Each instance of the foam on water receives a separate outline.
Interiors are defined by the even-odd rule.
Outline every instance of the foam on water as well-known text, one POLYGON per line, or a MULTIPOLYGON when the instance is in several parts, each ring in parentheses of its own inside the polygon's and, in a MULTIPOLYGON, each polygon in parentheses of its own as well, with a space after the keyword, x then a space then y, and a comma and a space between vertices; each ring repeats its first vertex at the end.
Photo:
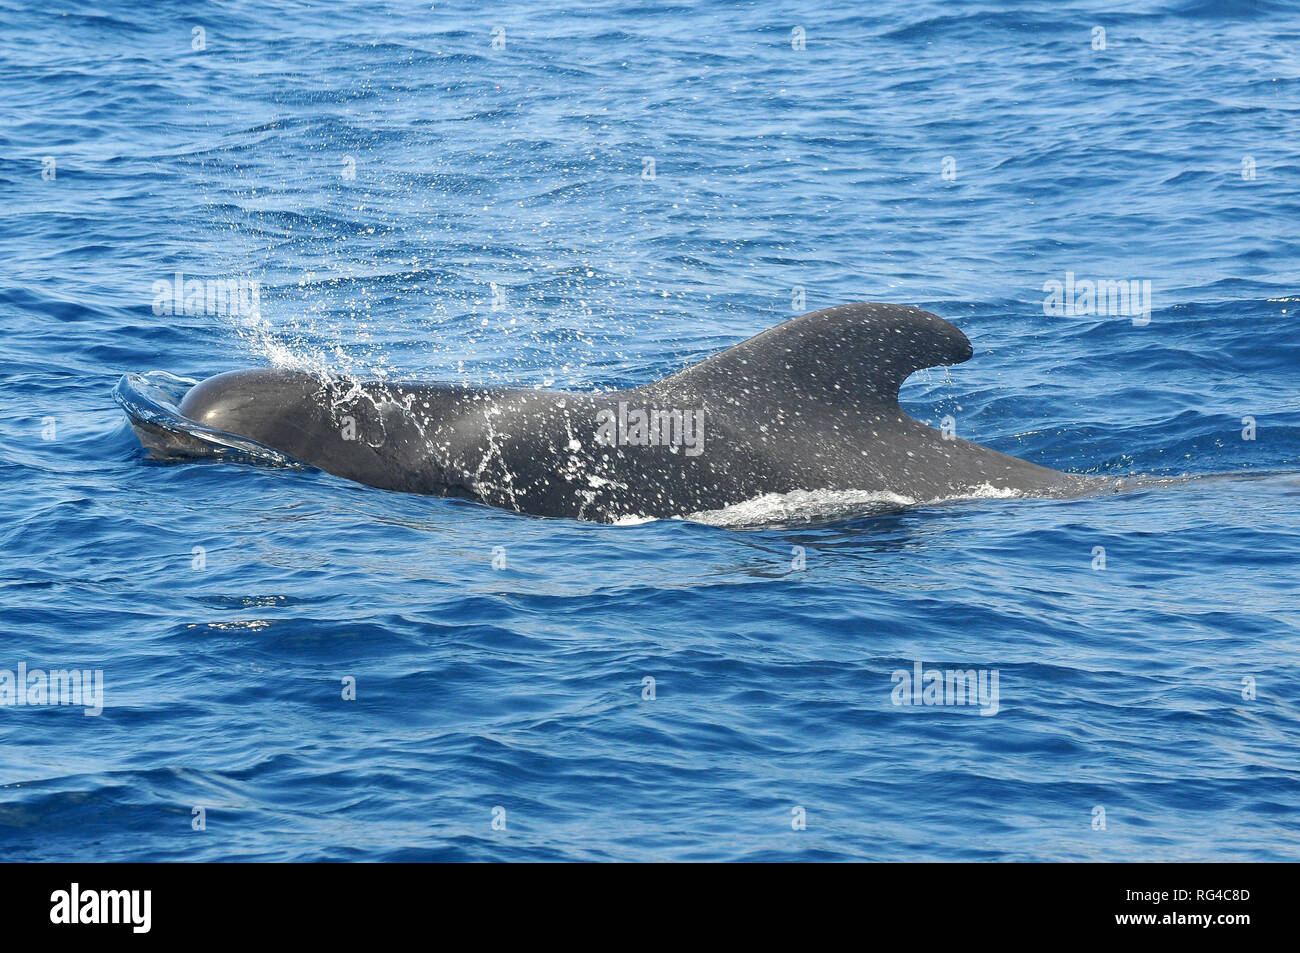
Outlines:
POLYGON ((692 513, 685 519, 710 525, 737 528, 759 526, 772 526, 857 517, 921 505, 930 505, 968 499, 1010 499, 1021 495, 1017 491, 985 485, 935 499, 922 500, 888 491, 842 490, 802 490, 776 494, 767 494, 716 510, 692 513))

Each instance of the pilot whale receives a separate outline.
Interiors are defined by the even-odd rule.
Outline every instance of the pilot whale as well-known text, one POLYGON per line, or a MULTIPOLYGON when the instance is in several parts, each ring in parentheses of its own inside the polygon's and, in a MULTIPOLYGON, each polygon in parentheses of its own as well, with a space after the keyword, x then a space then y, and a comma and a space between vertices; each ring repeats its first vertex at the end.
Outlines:
MULTIPOLYGON (((1089 479, 1041 467, 938 431, 906 415, 897 403, 900 385, 918 369, 961 363, 973 356, 969 339, 953 324, 918 308, 882 303, 852 303, 813 312, 778 325, 665 379, 629 390, 595 393, 331 379, 305 371, 269 368, 228 372, 202 381, 186 392, 178 411, 204 429, 235 435, 340 477, 388 490, 462 497, 528 514, 609 522, 629 517, 670 517, 717 509, 768 494, 816 490, 887 491, 923 501, 991 490, 1038 496, 1074 495, 1089 479)), ((172 456, 211 452, 211 444, 133 421, 144 446, 172 456)))

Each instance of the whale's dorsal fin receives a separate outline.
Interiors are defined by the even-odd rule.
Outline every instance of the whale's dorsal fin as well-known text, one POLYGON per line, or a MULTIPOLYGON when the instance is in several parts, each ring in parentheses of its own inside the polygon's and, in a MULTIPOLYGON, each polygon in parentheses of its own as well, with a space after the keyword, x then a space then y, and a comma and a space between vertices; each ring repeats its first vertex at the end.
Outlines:
POLYGON ((784 393, 789 396, 838 404, 870 402, 896 405, 899 389, 908 376, 921 368, 965 362, 973 355, 969 340, 957 327, 929 312, 906 306, 881 303, 853 303, 809 313, 778 325, 642 390, 661 399, 672 396, 699 398, 784 393))

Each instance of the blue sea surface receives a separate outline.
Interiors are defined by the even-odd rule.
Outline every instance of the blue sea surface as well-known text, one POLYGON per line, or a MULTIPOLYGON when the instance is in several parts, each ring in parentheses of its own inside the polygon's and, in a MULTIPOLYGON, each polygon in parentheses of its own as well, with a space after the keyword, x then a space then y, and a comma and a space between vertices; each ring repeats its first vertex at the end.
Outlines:
POLYGON ((0 1, 0 702, 5 670, 102 670, 103 707, 0 704, 0 852, 6 860, 1300 860, 1300 199, 1300 7, 1286 0, 1138 2, 595 2, 156 3, 0 1), (150 462, 111 395, 122 374, 162 371, 188 378, 277 363, 342 374, 590 390, 646 384, 802 312, 862 299, 918 305, 956 323, 975 345, 970 363, 915 374, 901 395, 909 413, 1001 451, 1079 474, 1162 477, 1118 494, 1063 500, 976 498, 823 513, 800 499, 755 501, 705 518, 614 526, 527 517, 462 501, 388 493, 315 472, 224 462, 150 462), (896 705, 915 666, 997 674, 997 707, 896 705), (1150 314, 1049 313, 1047 286, 1076 281, 1150 281, 1150 314), (260 282, 257 314, 167 313, 158 295, 175 277, 260 282))

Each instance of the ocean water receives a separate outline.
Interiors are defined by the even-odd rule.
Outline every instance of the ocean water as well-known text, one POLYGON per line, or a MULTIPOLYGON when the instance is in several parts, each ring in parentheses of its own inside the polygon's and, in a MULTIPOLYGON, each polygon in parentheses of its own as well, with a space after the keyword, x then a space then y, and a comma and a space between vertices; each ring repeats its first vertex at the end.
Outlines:
POLYGON ((103 707, 0 705, 0 849, 6 859, 201 860, 1292 860, 1300 858, 1300 606, 1300 286, 1299 8, 1282 0, 1149 3, 753 2, 439 3, 0 3, 0 671, 102 671, 103 707), (316 472, 218 462, 149 462, 111 395, 121 376, 159 371, 188 378, 272 363, 354 375, 585 389, 644 384, 802 312, 860 299, 916 304, 957 323, 975 344, 967 365, 916 374, 901 395, 909 412, 999 450, 1076 473, 1159 477, 1121 494, 1069 500, 786 497, 748 501, 720 513, 618 526, 538 519, 463 502, 382 492, 316 472), (237 314, 169 313, 158 291, 175 277, 257 282, 259 306, 237 314), (997 693, 994 705, 895 705, 916 668, 978 672, 997 693), (1138 308, 1047 308, 1051 281, 1136 281, 1138 308))

